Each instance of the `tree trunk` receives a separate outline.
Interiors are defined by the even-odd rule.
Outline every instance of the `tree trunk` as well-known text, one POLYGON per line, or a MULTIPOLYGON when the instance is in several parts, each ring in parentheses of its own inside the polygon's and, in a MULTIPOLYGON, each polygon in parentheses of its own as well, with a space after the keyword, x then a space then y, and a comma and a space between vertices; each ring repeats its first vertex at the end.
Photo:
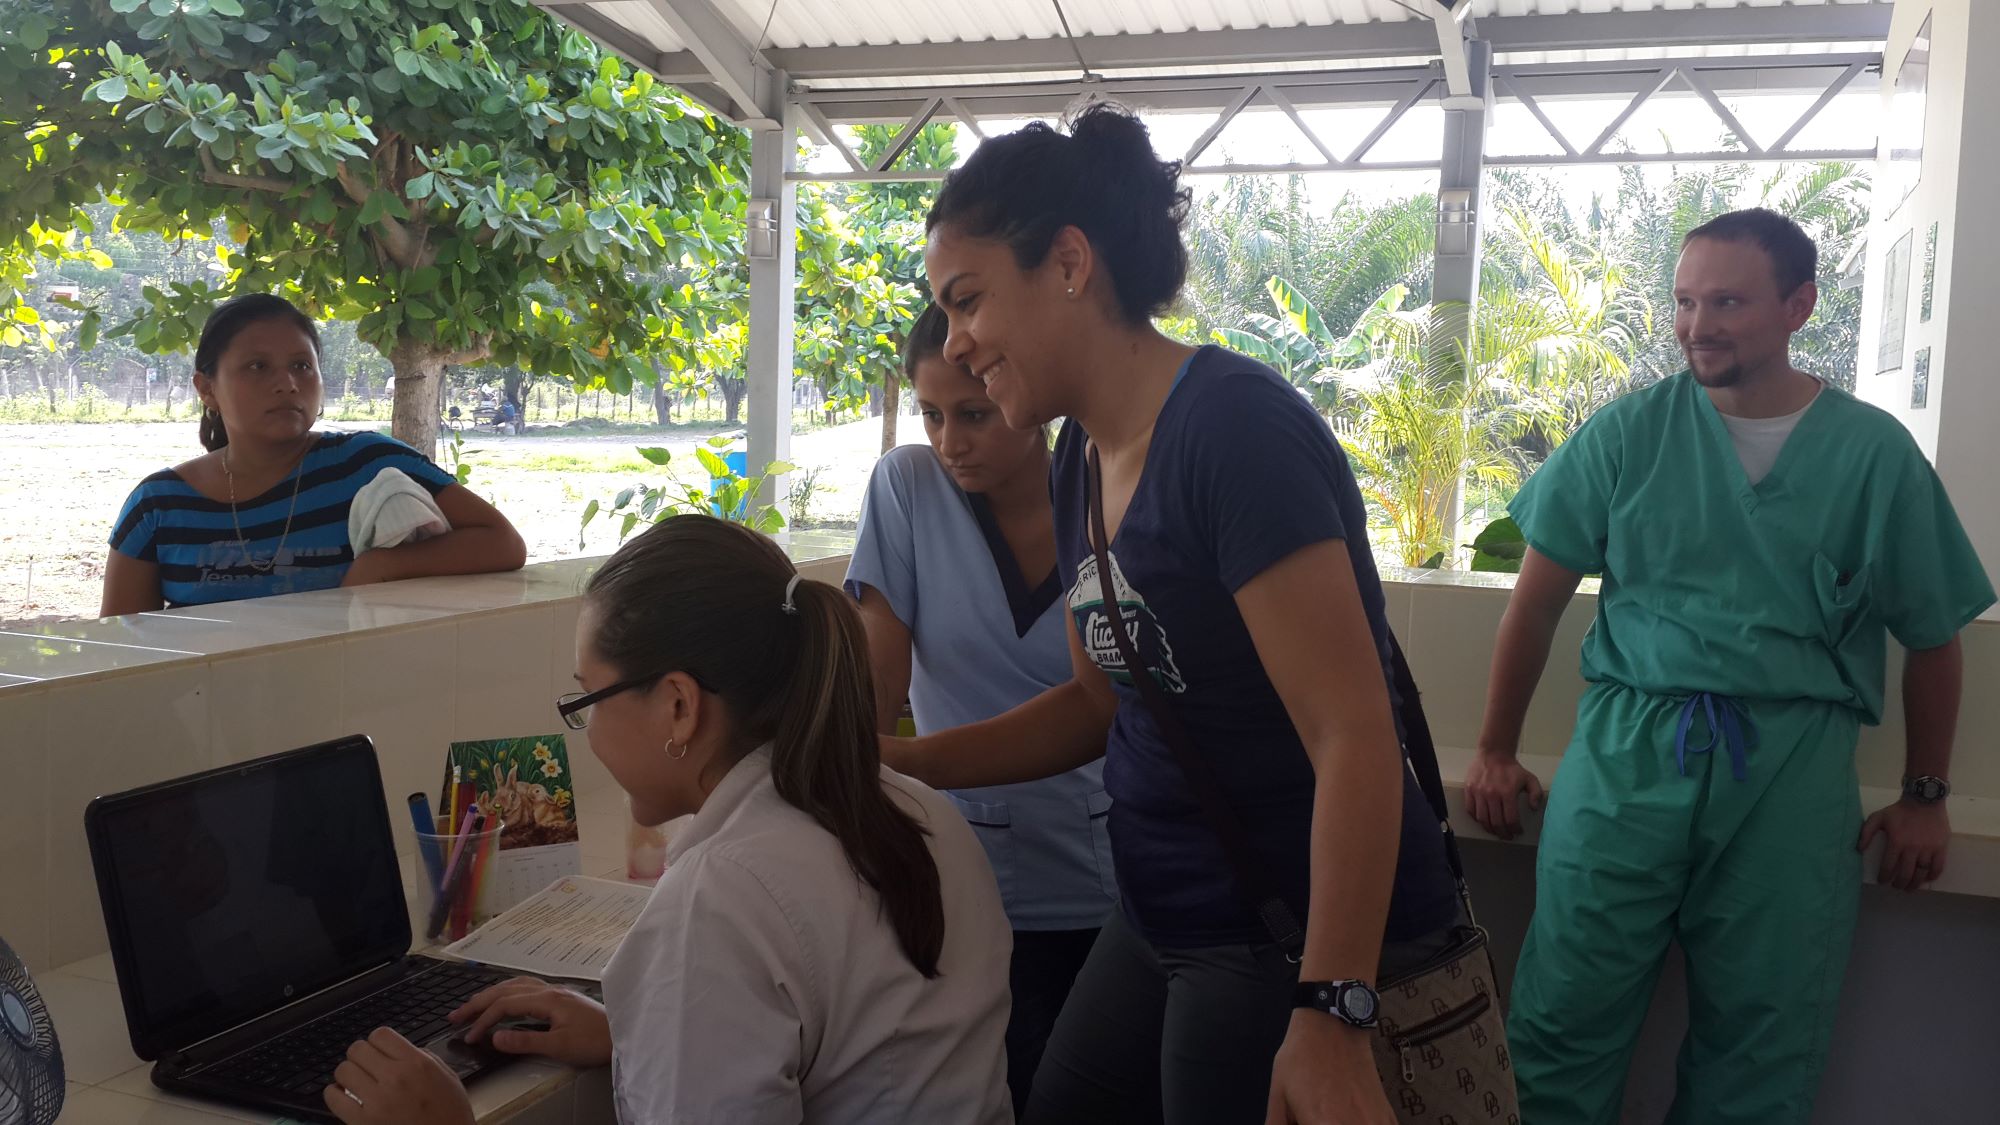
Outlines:
POLYGON ((656 383, 653 388, 653 395, 652 402, 658 425, 664 427, 670 425, 672 420, 672 401, 668 394, 665 386, 661 383, 656 383))
POLYGON ((735 425, 739 423, 741 405, 747 391, 747 379, 741 378, 717 376, 716 382, 724 393, 726 412, 726 424, 735 425))
POLYGON ((526 414, 524 392, 527 379, 525 372, 517 368, 509 367, 503 374, 503 388, 505 397, 515 408, 516 416, 525 422, 526 414))
POLYGON ((894 375, 887 375, 884 380, 881 397, 882 411, 882 420, 881 453, 886 454, 897 446, 900 405, 900 385, 894 375))
POLYGON ((427 456, 435 456, 439 426, 443 373, 448 353, 430 344, 405 340, 398 343, 389 356, 395 379, 392 416, 392 436, 427 456))

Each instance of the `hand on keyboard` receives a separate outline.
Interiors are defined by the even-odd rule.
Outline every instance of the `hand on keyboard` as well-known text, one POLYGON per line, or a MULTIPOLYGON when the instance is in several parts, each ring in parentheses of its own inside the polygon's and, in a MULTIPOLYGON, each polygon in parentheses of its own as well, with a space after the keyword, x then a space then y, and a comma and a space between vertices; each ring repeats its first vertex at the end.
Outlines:
POLYGON ((476 1125, 471 1103, 457 1077, 443 1063, 396 1032, 385 1028, 354 1044, 334 1072, 333 1084, 326 1087, 322 1094, 329 1111, 345 1125, 476 1125))
POLYGON ((533 978, 520 978, 483 990, 450 1016, 452 1022, 466 1028, 465 1038, 476 1045, 489 1037, 493 1048, 509 1054, 542 1056, 580 1068, 604 1066, 611 1062, 612 1048, 608 1018, 602 1006, 586 997, 533 978), (509 1020, 534 1021, 546 1024, 546 1031, 496 1025, 509 1020))

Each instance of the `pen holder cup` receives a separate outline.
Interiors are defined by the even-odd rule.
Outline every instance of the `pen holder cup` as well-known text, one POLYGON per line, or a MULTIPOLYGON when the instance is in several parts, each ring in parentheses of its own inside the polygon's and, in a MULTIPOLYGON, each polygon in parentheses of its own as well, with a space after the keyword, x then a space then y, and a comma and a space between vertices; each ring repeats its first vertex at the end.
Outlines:
POLYGON ((495 915, 495 865, 504 823, 496 822, 476 832, 457 835, 415 834, 419 857, 414 920, 418 944, 445 944, 461 939, 495 915))

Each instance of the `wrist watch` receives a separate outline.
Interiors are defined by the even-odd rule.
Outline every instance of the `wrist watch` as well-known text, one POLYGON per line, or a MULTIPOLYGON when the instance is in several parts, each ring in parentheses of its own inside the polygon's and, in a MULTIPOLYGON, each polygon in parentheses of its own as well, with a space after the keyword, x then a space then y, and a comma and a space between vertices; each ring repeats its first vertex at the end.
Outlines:
POLYGON ((1902 797, 1919 804, 1930 805, 1940 803, 1949 795, 1951 788, 1949 781, 1934 774, 1903 778, 1902 797))
POLYGON ((1301 981, 1296 986, 1293 1006, 1326 1013, 1358 1028, 1368 1029, 1376 1026, 1380 1007, 1378 993, 1366 983, 1355 980, 1339 981, 1301 981))

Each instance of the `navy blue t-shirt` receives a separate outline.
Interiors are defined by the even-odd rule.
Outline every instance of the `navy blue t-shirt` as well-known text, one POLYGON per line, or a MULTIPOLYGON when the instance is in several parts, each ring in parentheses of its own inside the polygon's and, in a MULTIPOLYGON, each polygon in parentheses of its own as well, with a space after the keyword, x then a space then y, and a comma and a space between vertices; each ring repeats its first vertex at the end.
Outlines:
MULTIPOLYGON (((1379 579, 1366 536, 1366 510, 1351 469, 1325 421, 1274 371, 1246 357, 1212 346, 1192 356, 1157 419, 1142 476, 1110 547, 1114 583, 1127 623, 1138 621, 1138 655, 1170 696, 1183 727, 1211 764, 1246 831, 1251 848, 1304 921, 1308 897, 1315 772, 1279 696, 1266 674, 1233 597, 1249 581, 1302 548, 1331 539, 1346 542, 1385 673, 1389 633, 1379 579)), ((1112 638, 1087 534, 1087 434, 1073 420, 1062 429, 1053 458, 1052 485, 1060 564, 1070 584, 1068 606, 1088 654, 1111 676, 1119 701, 1104 760, 1112 845, 1124 912, 1149 941, 1169 948, 1267 941, 1173 754, 1125 671, 1112 638)), ((1399 865, 1384 939, 1403 940, 1434 932, 1454 918, 1455 894, 1437 822, 1407 770, 1399 865)))

